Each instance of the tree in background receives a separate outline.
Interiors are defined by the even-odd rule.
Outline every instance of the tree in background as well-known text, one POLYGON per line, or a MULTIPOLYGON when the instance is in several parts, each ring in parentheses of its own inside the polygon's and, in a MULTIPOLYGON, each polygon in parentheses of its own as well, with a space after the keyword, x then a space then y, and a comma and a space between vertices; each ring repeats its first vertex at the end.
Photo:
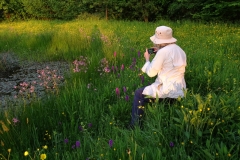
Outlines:
POLYGON ((81 13, 81 4, 83 3, 78 0, 67 0, 69 1, 61 0, 0 0, 0 13, 2 13, 2 19, 10 21, 22 19, 24 20, 29 19, 57 19, 70 20, 76 18, 79 13, 81 13))
POLYGON ((81 10, 81 2, 80 2, 77 0, 67 0, 69 1, 61 0, 33 0, 35 1, 29 0, 21 0, 23 5, 26 12, 32 16, 32 18, 41 19, 57 19, 70 20, 76 18, 79 13, 81 10))
POLYGON ((63 0, 0 0, 0 20, 8 20, 10 21, 22 19, 22 20, 29 19, 45 19, 52 20, 54 19, 69 20, 77 18, 79 14, 80 15, 84 13, 100 15, 100 18, 122 20, 135 20, 148 22, 149 21, 155 21, 159 19, 180 20, 184 19, 206 21, 239 21, 240 5, 240 0, 229 0, 225 1, 213 0, 67 0, 69 1, 63 0))
POLYGON ((193 16, 194 19, 201 19, 209 21, 210 20, 217 20, 232 21, 239 20, 240 10, 240 1, 232 0, 225 1, 221 1, 217 3, 216 2, 215 0, 207 0, 209 1, 204 1, 202 2, 201 11, 197 12, 194 13, 193 16))
POLYGON ((21 0, 0 0, 0 15, 1 15, 0 19, 13 21, 16 20, 21 19, 25 19, 27 15, 26 14, 22 5, 21 0))
POLYGON ((171 2, 168 7, 168 14, 170 19, 191 19, 196 20, 213 21, 217 20, 230 21, 235 21, 240 20, 238 15, 240 14, 240 1, 238 0, 229 0, 225 1, 211 0, 171 0, 171 2))
POLYGON ((156 17, 163 16, 164 6, 166 3, 166 1, 164 0, 155 1, 151 0, 140 0, 142 1, 136 0, 128 0, 130 1, 126 2, 126 6, 125 11, 126 15, 128 15, 129 19, 134 19, 147 22, 150 21, 152 21, 156 19, 156 17))

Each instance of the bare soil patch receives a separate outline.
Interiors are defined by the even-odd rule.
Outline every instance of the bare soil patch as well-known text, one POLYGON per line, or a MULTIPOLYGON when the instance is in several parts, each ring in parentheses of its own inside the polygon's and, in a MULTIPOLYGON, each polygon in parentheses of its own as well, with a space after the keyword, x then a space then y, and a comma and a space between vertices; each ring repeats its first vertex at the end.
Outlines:
MULTIPOLYGON (((46 88, 43 84, 43 83, 42 79, 38 76, 40 76, 38 71, 41 70, 48 68, 53 71, 54 69, 54 73, 58 76, 62 77, 58 83, 60 83, 57 85, 63 85, 64 83, 64 78, 65 74, 69 72, 70 66, 71 65, 67 62, 60 61, 48 62, 41 63, 31 62, 26 62, 28 61, 21 63, 20 67, 16 68, 14 71, 8 72, 7 73, 0 70, 0 108, 4 108, 9 106, 10 105, 19 105, 19 100, 24 98, 20 96, 20 90, 15 87, 19 86, 25 82, 27 84, 34 83, 34 93, 35 97, 40 98, 44 97, 46 93, 46 88)), ((24 99, 26 100, 29 98, 25 97, 24 99)))

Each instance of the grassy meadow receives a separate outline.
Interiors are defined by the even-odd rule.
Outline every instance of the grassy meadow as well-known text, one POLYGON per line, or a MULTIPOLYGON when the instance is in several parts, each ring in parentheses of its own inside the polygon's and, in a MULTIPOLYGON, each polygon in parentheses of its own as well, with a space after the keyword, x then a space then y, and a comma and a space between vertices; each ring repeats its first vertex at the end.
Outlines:
MULTIPOLYGON (((37 62, 66 61, 71 64, 70 72, 66 72, 65 86, 56 86, 46 90, 48 96, 42 100, 35 97, 32 103, 19 106, 9 103, 8 109, 0 111, 0 159, 7 160, 29 159, 34 160, 42 159, 59 160, 127 160, 167 160, 171 159, 188 160, 208 159, 233 160, 240 158, 240 104, 239 100, 240 88, 240 72, 239 52, 240 28, 238 24, 211 23, 207 24, 185 21, 172 22, 163 20, 153 23, 94 20, 77 20, 68 22, 62 21, 35 21, 0 23, 0 53, 10 52, 14 53, 22 60, 27 60, 37 62), (155 102, 145 106, 144 129, 126 130, 130 117, 134 91, 138 88, 152 83, 155 79, 141 73, 140 70, 145 61, 143 54, 146 48, 152 46, 149 37, 153 35, 156 27, 162 25, 170 26, 174 31, 174 37, 178 40, 177 44, 183 48, 187 56, 187 64, 185 77, 187 85, 186 98, 180 98, 172 104, 165 102, 155 102)), ((26 89, 27 96, 20 98, 24 101, 35 94, 26 89)), ((55 82, 55 75, 44 80, 55 82)))

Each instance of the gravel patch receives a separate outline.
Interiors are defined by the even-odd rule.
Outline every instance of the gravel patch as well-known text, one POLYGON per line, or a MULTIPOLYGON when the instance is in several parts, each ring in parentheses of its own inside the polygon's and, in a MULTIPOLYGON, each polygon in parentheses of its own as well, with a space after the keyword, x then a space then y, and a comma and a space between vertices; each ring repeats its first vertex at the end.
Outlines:
POLYGON ((70 64, 68 62, 58 61, 52 62, 37 63, 33 62, 26 62, 22 63, 21 67, 13 72, 8 72, 8 73, 0 71, 0 108, 6 108, 11 105, 12 106, 17 106, 22 104, 20 104, 24 98, 25 103, 29 103, 34 97, 39 99, 43 98, 46 93, 47 87, 49 87, 49 90, 53 90, 57 87, 52 84, 63 85, 64 83, 64 78, 65 74, 69 72, 70 68, 70 64), (55 84, 53 81, 54 78, 55 84))

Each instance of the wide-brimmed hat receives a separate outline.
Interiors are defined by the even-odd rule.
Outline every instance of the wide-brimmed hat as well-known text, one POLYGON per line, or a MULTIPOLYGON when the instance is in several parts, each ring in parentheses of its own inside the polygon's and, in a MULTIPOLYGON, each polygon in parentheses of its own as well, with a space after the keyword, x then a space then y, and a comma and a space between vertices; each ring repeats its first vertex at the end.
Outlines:
POLYGON ((150 40, 155 44, 171 43, 173 43, 177 41, 178 40, 173 37, 172 36, 172 29, 170 27, 164 26, 160 26, 156 28, 155 33, 154 35, 150 37, 150 40))

